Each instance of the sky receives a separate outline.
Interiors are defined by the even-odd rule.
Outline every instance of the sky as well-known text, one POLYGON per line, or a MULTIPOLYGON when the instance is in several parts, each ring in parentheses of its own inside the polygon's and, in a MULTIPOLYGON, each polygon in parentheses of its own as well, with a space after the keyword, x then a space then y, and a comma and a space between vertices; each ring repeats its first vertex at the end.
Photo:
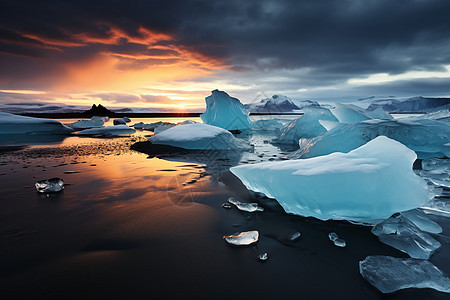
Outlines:
POLYGON ((213 1, 98 0, 52 1, 0 0, 0 103, 58 103, 89 106, 94 103, 100 103, 108 107, 139 107, 188 111, 205 107, 204 99, 214 89, 224 90, 244 103, 251 103, 273 94, 282 94, 297 99, 329 101, 348 101, 368 97, 450 96, 450 0, 310 0, 275 1, 271 0, 239 1, 235 0, 213 1))

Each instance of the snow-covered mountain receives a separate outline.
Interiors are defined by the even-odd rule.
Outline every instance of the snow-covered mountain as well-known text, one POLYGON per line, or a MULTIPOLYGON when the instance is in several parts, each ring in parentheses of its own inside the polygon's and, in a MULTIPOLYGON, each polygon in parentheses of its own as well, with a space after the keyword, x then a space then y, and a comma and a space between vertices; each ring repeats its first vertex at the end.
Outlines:
POLYGON ((393 112, 430 112, 442 110, 446 109, 450 109, 450 98, 438 98, 416 97, 411 97, 413 98, 399 99, 390 98, 386 99, 377 99, 372 101, 367 110, 372 111, 378 108, 382 108, 384 111, 393 112))
POLYGON ((296 110, 299 110, 305 107, 310 106, 319 106, 319 104, 315 101, 306 100, 302 101, 294 101, 290 98, 286 96, 282 95, 274 94, 271 98, 267 98, 263 99, 258 103, 246 104, 245 107, 251 112, 292 112, 296 110))

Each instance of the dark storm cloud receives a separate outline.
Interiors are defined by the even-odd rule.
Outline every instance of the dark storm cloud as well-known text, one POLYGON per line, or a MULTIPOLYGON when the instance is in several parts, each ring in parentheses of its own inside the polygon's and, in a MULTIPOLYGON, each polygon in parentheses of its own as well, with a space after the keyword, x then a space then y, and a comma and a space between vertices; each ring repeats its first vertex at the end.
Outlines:
MULTIPOLYGON (((41 62, 47 60, 55 63, 53 70, 51 63, 44 71, 38 63, 28 65, 33 74, 44 72, 56 72, 58 60, 82 59, 103 51, 119 54, 164 56, 178 54, 172 50, 153 49, 145 44, 128 40, 145 38, 141 28, 172 36, 174 40, 157 42, 167 46, 176 45, 211 58, 228 62, 235 71, 268 71, 306 69, 311 79, 302 81, 309 86, 343 83, 350 78, 382 72, 394 74, 414 70, 441 70, 443 65, 450 64, 450 17, 450 0, 401 0, 285 1, 184 1, 84 1, 11 1, 2 0, 0 4, 0 53, 0 64, 11 60, 11 54, 29 57, 38 56, 41 62), (70 43, 81 43, 80 34, 94 38, 107 40, 112 37, 113 29, 118 29, 129 37, 119 43, 98 45, 92 42, 68 50, 70 43), (32 39, 28 36, 37 36, 47 41, 52 41, 59 50, 45 48, 45 42, 32 39)), ((8 71, 14 68, 21 70, 22 59, 9 64, 8 71)), ((0 71, 0 77, 12 76, 5 71, 0 71)), ((139 63, 129 63, 130 68, 138 67, 139 63)))

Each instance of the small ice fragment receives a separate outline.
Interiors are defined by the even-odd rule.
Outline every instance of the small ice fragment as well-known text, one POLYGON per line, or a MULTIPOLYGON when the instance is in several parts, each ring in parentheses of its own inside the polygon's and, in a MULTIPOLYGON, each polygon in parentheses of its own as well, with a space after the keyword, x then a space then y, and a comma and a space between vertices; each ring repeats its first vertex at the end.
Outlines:
POLYGON ((364 260, 359 262, 359 266, 360 274, 371 284, 384 293, 392 293, 400 289, 413 288, 431 288, 443 292, 450 293, 450 279, 439 269, 430 262, 425 260, 406 258, 397 258, 386 256, 367 256, 364 260))
POLYGON ((130 118, 129 118, 125 116, 126 117, 121 118, 127 123, 131 122, 130 118))
POLYGON ((335 246, 340 247, 345 247, 346 245, 346 241, 342 239, 338 238, 333 241, 335 246))
POLYGON ((296 232, 292 234, 289 239, 291 240, 289 241, 294 241, 300 238, 301 234, 300 232, 296 232))
POLYGON ((332 232, 328 234, 329 239, 334 242, 335 240, 339 238, 337 234, 334 232, 332 232))
POLYGON ((223 203, 222 206, 222 208, 229 209, 231 209, 232 205, 231 207, 231 204, 227 203, 223 203))
POLYGON ((268 258, 268 254, 269 253, 265 252, 263 253, 262 253, 258 255, 258 259, 263 262, 267 260, 268 258))
POLYGON ((259 238, 259 232, 257 231, 246 231, 248 232, 243 232, 237 233, 233 235, 224 236, 225 241, 230 244, 240 246, 249 245, 253 244, 257 242, 259 238))
POLYGON ((228 202, 236 206, 239 210, 248 212, 263 211, 265 210, 261 207, 259 207, 257 203, 247 203, 241 202, 232 197, 231 196, 228 200, 228 202))
POLYGON ((58 192, 64 189, 64 182, 62 179, 58 178, 53 178, 51 179, 43 180, 35 182, 35 186, 38 192, 43 193, 49 193, 58 192))

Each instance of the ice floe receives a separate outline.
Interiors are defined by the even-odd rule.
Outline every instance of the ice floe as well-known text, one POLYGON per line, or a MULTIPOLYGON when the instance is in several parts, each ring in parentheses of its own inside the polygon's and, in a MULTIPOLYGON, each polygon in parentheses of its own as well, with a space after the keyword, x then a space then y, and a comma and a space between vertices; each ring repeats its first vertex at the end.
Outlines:
POLYGON ((240 148, 244 145, 239 141, 228 131, 222 128, 210 125, 199 123, 194 124, 181 125, 173 127, 155 135, 150 138, 149 141, 154 144, 159 144, 182 148, 184 149, 201 150, 219 150, 236 149, 240 148))
POLYGON ((241 246, 251 245, 257 242, 258 242, 259 236, 259 232, 255 230, 251 231, 249 231, 237 233, 232 235, 225 236, 223 237, 226 242, 232 245, 241 246))
POLYGON ((80 120, 70 124, 70 127, 74 129, 75 130, 81 130, 93 128, 103 127, 104 123, 104 121, 102 117, 93 116, 90 120, 80 120))
POLYGON ((364 260, 359 262, 359 266, 360 274, 371 284, 383 293, 392 293, 399 290, 409 288, 431 288, 443 292, 450 293, 450 280, 447 275, 430 262, 425 260, 406 258, 396 258, 388 256, 367 256, 364 260))
POLYGON ((113 136, 128 135, 132 134, 136 132, 136 130, 127 126, 122 124, 123 125, 108 126, 99 128, 95 128, 83 130, 76 133, 78 135, 94 136, 111 137, 113 136))
POLYGON ((430 235, 420 230, 415 224, 405 217, 399 214, 391 217, 376 225, 372 229, 372 233, 379 237, 380 241, 390 246, 408 254, 411 258, 428 259, 441 247, 441 244, 430 235))
POLYGON ((0 134, 21 134, 36 135, 43 134, 41 135, 52 134, 70 134, 74 130, 64 125, 60 122, 52 119, 37 118, 22 116, 1 112, 0 113, 0 134))
POLYGON ((425 181, 413 172, 412 165, 416 158, 416 154, 405 146, 398 142, 381 135, 363 146, 348 153, 335 153, 321 157, 275 162, 269 162, 233 167, 229 170, 238 177, 249 190, 263 193, 268 197, 276 199, 287 213, 305 216, 312 216, 322 220, 333 219, 343 219, 359 221, 387 218, 394 213, 415 208, 427 203, 431 198, 425 181))
POLYGON ((240 101, 236 98, 231 97, 225 92, 217 90, 213 90, 211 95, 205 98, 206 104, 206 111, 200 116, 204 123, 220 127, 229 130, 239 130, 250 129, 252 126, 252 122, 249 117, 249 113, 240 101))

